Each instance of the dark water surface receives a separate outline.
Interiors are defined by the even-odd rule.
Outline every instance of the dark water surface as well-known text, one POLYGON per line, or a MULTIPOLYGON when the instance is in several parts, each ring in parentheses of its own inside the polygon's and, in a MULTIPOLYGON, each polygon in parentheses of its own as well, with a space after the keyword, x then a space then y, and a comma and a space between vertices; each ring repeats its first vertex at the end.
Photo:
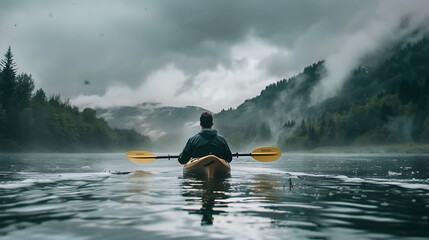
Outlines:
POLYGON ((263 163, 247 158, 235 160, 231 163, 232 170, 231 177, 221 181, 206 181, 182 177, 182 167, 174 160, 158 160, 150 164, 138 165, 128 161, 124 154, 0 154, 0 239, 203 239, 429 239, 429 155, 355 155, 317 154, 286 154, 277 162, 263 163))

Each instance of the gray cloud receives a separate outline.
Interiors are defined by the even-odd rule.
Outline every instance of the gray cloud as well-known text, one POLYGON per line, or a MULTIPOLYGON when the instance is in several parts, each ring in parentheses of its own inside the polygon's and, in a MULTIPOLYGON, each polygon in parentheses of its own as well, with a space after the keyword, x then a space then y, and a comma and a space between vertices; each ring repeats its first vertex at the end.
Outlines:
POLYGON ((359 13, 352 17, 353 30, 339 36, 341 40, 335 49, 326 54, 325 59, 326 59, 327 75, 314 89, 312 96, 312 105, 334 96, 342 86, 353 69, 368 55, 378 51, 384 51, 393 45, 404 39, 409 39, 410 35, 415 35, 418 31, 427 33, 428 30, 427 23, 429 19, 429 10, 425 1, 413 1, 409 2, 393 1, 381 1, 369 14, 365 13, 359 13))
MULTIPOLYGON (((304 67, 322 59, 334 59, 338 51, 350 46, 349 37, 366 30, 381 14, 384 7, 390 13, 383 24, 389 25, 408 13, 427 16, 427 11, 422 6, 426 1, 411 1, 406 4, 415 7, 411 10, 398 1, 263 1, 257 0, 215 1, 152 1, 0 1, 0 50, 11 46, 20 70, 34 75, 37 85, 51 94, 59 93, 74 100, 75 104, 92 106, 131 105, 144 101, 160 101, 165 104, 176 105, 198 105, 215 111, 237 105, 244 100, 257 94, 269 83, 301 71, 304 67), (85 80, 90 81, 90 85, 84 85, 85 80)), ((388 28, 378 40, 390 39, 393 29, 388 28)), ((410 17, 408 29, 415 27, 415 17, 410 17)), ((357 61, 351 61, 345 68, 351 68, 357 61)), ((355 60, 361 58, 354 53, 350 53, 355 60)), ((340 59, 349 58, 345 52, 340 59)), ((337 78, 345 78, 340 73, 337 78)), ((326 81, 326 86, 334 82, 326 81)), ((336 67, 331 70, 335 75, 336 67)))

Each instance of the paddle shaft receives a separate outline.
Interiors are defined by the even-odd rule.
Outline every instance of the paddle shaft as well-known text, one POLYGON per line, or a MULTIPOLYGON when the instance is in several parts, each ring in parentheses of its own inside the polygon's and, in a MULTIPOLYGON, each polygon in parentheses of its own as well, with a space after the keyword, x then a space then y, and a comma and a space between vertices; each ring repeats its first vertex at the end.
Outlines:
POLYGON ((156 156, 157 159, 168 159, 169 160, 173 158, 174 159, 175 158, 179 158, 179 155, 167 155, 163 156, 156 156))
MULTIPOLYGON (((277 148, 273 147, 264 147, 256 149, 251 153, 239 154, 238 152, 231 155, 233 156, 231 157, 249 156, 258 161, 263 162, 270 162, 278 160, 281 156, 281 150, 277 148)), ((130 151, 125 154, 129 160, 139 164, 144 163, 151 163, 157 159, 167 159, 169 160, 173 158, 179 158, 181 155, 173 155, 167 154, 169 155, 158 156, 152 153, 145 151, 130 151)))
MULTIPOLYGON (((155 158, 160 159, 166 159, 171 160, 169 159, 179 158, 179 155, 165 155, 163 156, 158 156, 155 158)), ((247 156, 252 156, 252 153, 249 153, 241 154, 237 152, 237 153, 232 154, 232 156, 238 158, 238 157, 247 156)))
POLYGON ((237 158, 241 156, 252 156, 252 154, 251 153, 241 154, 240 155, 237 151, 237 153, 232 154, 232 156, 237 158))

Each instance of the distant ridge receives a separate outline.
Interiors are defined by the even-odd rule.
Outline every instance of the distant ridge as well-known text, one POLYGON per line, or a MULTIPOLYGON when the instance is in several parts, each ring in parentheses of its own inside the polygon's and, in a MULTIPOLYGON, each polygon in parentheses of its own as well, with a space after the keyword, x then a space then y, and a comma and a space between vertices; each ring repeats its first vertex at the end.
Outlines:
POLYGON ((376 58, 384 60, 379 63, 374 61, 362 62, 354 69, 337 95, 315 105, 310 105, 310 95, 320 81, 326 73, 323 60, 305 68, 303 72, 291 78, 282 80, 268 86, 257 97, 247 100, 236 109, 224 111, 216 115, 220 125, 220 129, 230 141, 232 145, 239 147, 249 144, 261 144, 265 142, 278 145, 286 149, 309 149, 326 146, 344 146, 356 144, 362 145, 369 144, 384 144, 418 142, 429 142, 428 98, 429 90, 429 38, 426 37, 413 44, 405 44, 401 43, 376 58))
MULTIPOLYGON (((323 60, 306 67, 302 72, 288 79, 283 79, 266 87, 259 95, 244 102, 235 109, 224 110, 215 115, 215 128, 226 138, 233 149, 251 148, 262 145, 277 145, 285 149, 311 149, 320 147, 379 144, 422 143, 429 142, 429 39, 426 37, 413 44, 401 43, 377 56, 372 56, 377 60, 366 58, 354 69, 336 96, 327 99, 320 103, 310 104, 311 93, 316 90, 317 84, 326 76, 327 71, 323 60)), ((149 135, 156 145, 163 149, 168 146, 178 150, 183 146, 188 137, 199 131, 198 118, 201 112, 207 110, 197 107, 169 107, 154 103, 145 103, 138 106, 103 109, 97 109, 98 116, 105 118, 112 127, 133 128, 142 134, 149 135)))
POLYGON ((142 134, 150 137, 155 144, 155 149, 157 145, 160 151, 178 151, 182 148, 189 137, 199 131, 199 117, 202 112, 207 110, 199 107, 189 106, 183 108, 181 107, 176 107, 164 106, 159 103, 144 103, 131 107, 117 107, 105 109, 101 108, 97 109, 97 115, 105 119, 111 127, 133 129, 142 134))

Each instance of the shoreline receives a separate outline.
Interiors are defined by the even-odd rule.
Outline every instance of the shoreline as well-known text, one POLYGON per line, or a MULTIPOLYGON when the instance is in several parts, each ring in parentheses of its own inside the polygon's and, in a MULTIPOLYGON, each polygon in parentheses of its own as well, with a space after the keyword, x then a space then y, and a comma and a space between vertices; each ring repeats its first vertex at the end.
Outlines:
MULTIPOLYGON (((429 154, 429 144, 413 144, 409 143, 407 144, 397 144, 375 145, 363 145, 341 146, 332 146, 320 147, 313 149, 306 150, 302 149, 282 149, 283 153, 346 153, 377 154, 429 154)), ((77 150, 53 151, 46 150, 22 151, 0 151, 0 153, 4 154, 11 153, 21 153, 46 154, 50 153, 63 154, 103 154, 126 153, 129 149, 120 150, 116 149, 103 150, 95 149, 97 150, 90 150, 86 149, 81 151, 77 150)))
POLYGON ((425 154, 429 153, 429 144, 412 144, 397 144, 381 145, 359 146, 342 146, 322 147, 313 149, 308 151, 310 153, 396 153, 400 154, 406 153, 425 154))

